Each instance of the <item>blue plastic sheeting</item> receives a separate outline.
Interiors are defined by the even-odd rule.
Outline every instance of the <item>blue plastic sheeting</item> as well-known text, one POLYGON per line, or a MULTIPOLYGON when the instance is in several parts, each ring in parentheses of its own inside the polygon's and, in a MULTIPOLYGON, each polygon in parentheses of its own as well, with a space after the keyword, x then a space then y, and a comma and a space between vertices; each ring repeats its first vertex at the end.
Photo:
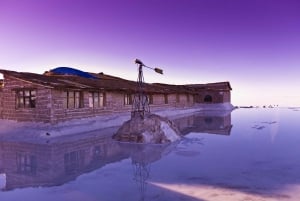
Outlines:
POLYGON ((86 78, 98 79, 98 78, 86 72, 76 69, 68 67, 58 67, 49 71, 55 74, 66 75, 75 75, 86 78))

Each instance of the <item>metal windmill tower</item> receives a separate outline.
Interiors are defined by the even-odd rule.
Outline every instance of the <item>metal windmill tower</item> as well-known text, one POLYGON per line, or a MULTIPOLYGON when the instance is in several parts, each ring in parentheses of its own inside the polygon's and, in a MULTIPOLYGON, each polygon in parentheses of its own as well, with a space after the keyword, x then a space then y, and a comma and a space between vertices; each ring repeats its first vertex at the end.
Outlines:
POLYGON ((158 73, 163 74, 163 70, 158 68, 153 68, 145 65, 141 60, 137 59, 136 58, 135 62, 138 66, 138 73, 137 86, 137 90, 134 96, 132 108, 131 115, 132 118, 137 117, 139 117, 143 119, 145 116, 146 115, 150 113, 149 100, 149 98, 146 93, 144 87, 145 83, 144 82, 143 71, 143 67, 145 67, 153 70, 158 73))

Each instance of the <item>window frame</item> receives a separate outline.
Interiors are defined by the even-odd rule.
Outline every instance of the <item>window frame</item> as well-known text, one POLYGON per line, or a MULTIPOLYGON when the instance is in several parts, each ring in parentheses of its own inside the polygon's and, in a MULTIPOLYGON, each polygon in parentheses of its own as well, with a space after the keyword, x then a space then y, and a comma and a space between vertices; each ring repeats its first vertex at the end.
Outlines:
POLYGON ((65 90, 67 91, 63 91, 63 97, 62 95, 63 101, 63 107, 66 109, 76 109, 83 108, 84 106, 84 100, 83 93, 82 91, 74 90, 65 90))
POLYGON ((37 159, 35 155, 28 154, 24 153, 19 153, 19 151, 16 155, 17 172, 23 174, 35 175, 37 170, 37 159))
POLYGON ((177 93, 176 96, 176 103, 180 103, 180 94, 177 93))
POLYGON ((164 104, 168 104, 169 102, 168 98, 168 94, 164 94, 164 104))
POLYGON ((90 91, 89 94, 88 98, 89 102, 89 107, 92 108, 103 108, 105 106, 106 102, 106 94, 104 92, 90 91))
POLYGON ((149 105, 153 105, 154 103, 154 99, 153 94, 150 94, 148 95, 149 105))
POLYGON ((125 94, 124 95, 124 103, 125 107, 127 105, 132 105, 133 103, 133 101, 132 94, 127 93, 125 94))
POLYGON ((213 101, 213 96, 209 94, 206 94, 204 97, 203 101, 205 102, 203 103, 212 103, 213 101))
POLYGON ((65 153, 64 156, 64 167, 65 173, 69 175, 72 174, 76 173, 84 167, 86 154, 85 150, 81 149, 82 150, 77 150, 65 153))
POLYGON ((37 90, 35 89, 29 89, 23 88, 25 89, 16 89, 15 101, 15 105, 16 109, 32 109, 36 108, 36 104, 37 90))
POLYGON ((186 94, 187 103, 190 103, 190 95, 188 94, 186 94))

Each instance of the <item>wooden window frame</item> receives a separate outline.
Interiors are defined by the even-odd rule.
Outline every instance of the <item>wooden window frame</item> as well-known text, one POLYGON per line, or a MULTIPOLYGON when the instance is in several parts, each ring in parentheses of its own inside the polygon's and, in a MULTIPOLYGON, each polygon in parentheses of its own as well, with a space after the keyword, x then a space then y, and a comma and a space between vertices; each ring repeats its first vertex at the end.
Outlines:
POLYGON ((213 103, 213 96, 209 94, 205 95, 203 100, 205 104, 206 103, 213 103))
POLYGON ((187 103, 190 103, 190 95, 188 94, 186 94, 187 99, 187 103))
POLYGON ((83 150, 79 150, 70 152, 64 154, 64 163, 65 173, 69 174, 73 174, 77 172, 83 168, 84 167, 85 157, 85 151, 83 150))
POLYGON ((168 94, 164 94, 164 104, 168 104, 168 94))
POLYGON ((35 89, 17 89, 16 92, 16 107, 17 109, 26 108, 36 108, 36 96, 37 90, 35 89))
POLYGON ((153 94, 150 94, 148 95, 149 105, 151 104, 152 106, 154 103, 154 101, 153 94))
POLYGON ((133 103, 133 101, 132 94, 127 94, 129 93, 125 94, 124 95, 124 105, 132 105, 133 103))
POLYGON ((17 168, 17 172, 20 173, 25 174, 34 175, 36 174, 37 166, 37 161, 36 156, 28 154, 22 153, 17 153, 16 158, 17 168))
POLYGON ((84 106, 83 96, 83 92, 81 91, 76 91, 68 90, 63 92, 64 94, 63 98, 64 104, 64 108, 69 109, 74 109, 83 108, 84 106), (66 93, 66 97, 65 95, 66 93))
POLYGON ((176 103, 180 103, 180 94, 176 94, 176 103))
POLYGON ((106 96, 104 92, 89 92, 89 107, 92 108, 101 108, 105 106, 106 102, 106 96))

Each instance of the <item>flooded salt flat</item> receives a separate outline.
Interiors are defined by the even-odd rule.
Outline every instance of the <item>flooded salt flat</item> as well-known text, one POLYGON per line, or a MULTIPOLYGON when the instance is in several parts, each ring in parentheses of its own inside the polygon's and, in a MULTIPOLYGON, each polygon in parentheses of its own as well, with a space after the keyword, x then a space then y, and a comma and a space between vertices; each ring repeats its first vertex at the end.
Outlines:
POLYGON ((118 128, 115 127, 96 132, 92 132, 70 136, 61 136, 49 139, 45 138, 32 141, 24 139, 16 141, 9 138, 0 139, 0 201, 28 200, 32 201, 43 200, 73 201, 80 200, 92 201, 101 200, 107 201, 126 200, 155 200, 159 201, 206 200, 300 200, 300 126, 299 122, 300 112, 297 108, 282 109, 274 108, 263 109, 238 109, 231 112, 213 112, 199 113, 173 118, 183 134, 183 139, 176 143, 161 145, 140 145, 113 141, 111 137, 118 128))

